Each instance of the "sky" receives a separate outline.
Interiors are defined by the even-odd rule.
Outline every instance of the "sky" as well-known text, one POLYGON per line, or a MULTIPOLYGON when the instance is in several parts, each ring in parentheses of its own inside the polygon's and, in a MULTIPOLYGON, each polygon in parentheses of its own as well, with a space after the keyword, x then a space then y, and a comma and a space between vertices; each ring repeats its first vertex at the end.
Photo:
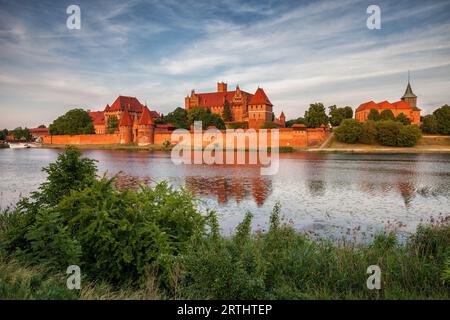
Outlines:
POLYGON ((301 117, 311 103, 321 102, 325 105, 350 106, 354 108, 366 101, 397 101, 404 93, 410 72, 413 91, 418 97, 418 105, 425 115, 444 104, 450 104, 450 1, 367 1, 351 0, 329 1, 273 1, 267 0, 245 1, 134 0, 128 1, 44 1, 0 0, 0 128, 31 127, 50 124, 55 118, 73 108, 102 110, 120 95, 134 96, 154 110, 166 114, 177 107, 184 107, 184 98, 194 89, 198 92, 215 91, 217 82, 225 80, 232 91, 238 84, 243 91, 254 93, 258 86, 263 87, 273 104, 276 117, 283 110, 288 119, 301 117), (77 4, 81 11, 81 30, 67 29, 67 6, 77 4), (381 29, 370 29, 366 26, 368 5, 379 5, 381 12, 381 29))

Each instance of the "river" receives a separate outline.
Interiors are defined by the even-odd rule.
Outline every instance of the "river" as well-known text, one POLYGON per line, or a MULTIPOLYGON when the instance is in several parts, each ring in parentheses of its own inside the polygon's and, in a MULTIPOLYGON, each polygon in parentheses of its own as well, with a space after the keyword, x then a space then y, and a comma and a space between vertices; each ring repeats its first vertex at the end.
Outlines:
MULTIPOLYGON (((450 155, 440 154, 339 154, 313 153, 280 153, 280 164, 278 174, 271 176, 261 176, 259 167, 251 165, 174 165, 168 152, 94 150, 84 150, 83 155, 98 160, 99 174, 106 172, 111 175, 121 171, 127 176, 144 178, 155 181, 168 180, 174 187, 184 186, 193 192, 202 200, 200 209, 211 208, 217 210, 223 234, 230 234, 247 210, 254 214, 253 229, 266 229, 270 213, 274 205, 279 201, 284 221, 293 225, 296 229, 338 240, 352 238, 358 240, 369 238, 383 228, 403 234, 415 230, 418 224, 450 217, 450 155)), ((45 178, 42 168, 55 160, 59 151, 54 149, 0 149, 0 207, 4 208, 36 189, 45 178)))

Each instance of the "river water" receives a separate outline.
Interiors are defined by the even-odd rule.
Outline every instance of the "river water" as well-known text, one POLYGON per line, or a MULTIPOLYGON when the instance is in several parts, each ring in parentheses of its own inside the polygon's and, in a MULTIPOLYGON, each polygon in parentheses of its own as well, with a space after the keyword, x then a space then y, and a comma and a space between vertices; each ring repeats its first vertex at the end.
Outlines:
MULTIPOLYGON (((111 175, 121 171, 127 176, 144 178, 155 181, 167 180, 176 187, 183 186, 193 192, 202 200, 200 209, 211 208, 218 212, 223 234, 230 234, 247 210, 254 214, 253 229, 266 229, 271 210, 278 201, 281 205, 281 212, 285 222, 293 225, 296 229, 333 239, 352 238, 359 240, 369 238, 375 233, 383 229, 392 230, 402 234, 415 230, 418 224, 448 218, 450 214, 450 155, 438 154, 357 154, 289 153, 280 154, 279 172, 272 176, 261 176, 259 167, 252 165, 174 165, 168 152, 85 150, 83 155, 98 160, 99 174, 106 172, 111 175)), ((0 149, 0 207, 4 208, 36 189, 45 178, 42 168, 55 160, 59 151, 54 149, 0 149)))

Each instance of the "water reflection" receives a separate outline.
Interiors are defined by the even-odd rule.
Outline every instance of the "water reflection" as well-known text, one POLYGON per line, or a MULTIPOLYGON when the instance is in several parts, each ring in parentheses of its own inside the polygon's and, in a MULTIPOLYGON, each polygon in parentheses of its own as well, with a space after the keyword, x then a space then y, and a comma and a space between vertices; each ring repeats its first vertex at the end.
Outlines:
POLYGON ((212 197, 216 198, 219 204, 227 204, 230 199, 234 199, 235 203, 240 203, 243 199, 252 198, 258 206, 262 206, 272 190, 272 181, 268 178, 250 178, 246 177, 242 178, 238 177, 229 178, 223 177, 210 177, 190 176, 185 178, 185 182, 186 188, 195 194, 201 197, 212 197))

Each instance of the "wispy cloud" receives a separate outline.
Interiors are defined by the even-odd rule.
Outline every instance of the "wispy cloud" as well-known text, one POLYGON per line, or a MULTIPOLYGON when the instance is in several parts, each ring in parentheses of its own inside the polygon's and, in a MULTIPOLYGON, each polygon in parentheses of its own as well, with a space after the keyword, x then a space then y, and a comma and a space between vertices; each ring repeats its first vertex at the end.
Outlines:
POLYGON ((450 93, 444 89, 450 87, 450 2, 438 1, 430 3, 403 1, 394 2, 382 1, 382 30, 368 30, 365 26, 367 2, 354 0, 338 1, 322 1, 309 3, 260 1, 153 1, 135 0, 126 2, 96 1, 81 2, 83 30, 71 31, 65 27, 65 9, 63 5, 29 2, 26 6, 0 0, 0 127, 23 125, 31 126, 49 122, 56 116, 74 106, 100 110, 119 94, 136 96, 164 113, 183 105, 183 98, 193 87, 200 91, 214 89, 216 81, 227 80, 230 88, 239 83, 242 89, 253 92, 259 84, 268 92, 278 114, 283 109, 289 118, 301 116, 310 103, 320 100, 326 104, 350 105, 354 107, 367 100, 397 100, 404 91, 407 69, 412 71, 414 91, 419 95, 419 103, 426 111, 450 101, 450 93))

